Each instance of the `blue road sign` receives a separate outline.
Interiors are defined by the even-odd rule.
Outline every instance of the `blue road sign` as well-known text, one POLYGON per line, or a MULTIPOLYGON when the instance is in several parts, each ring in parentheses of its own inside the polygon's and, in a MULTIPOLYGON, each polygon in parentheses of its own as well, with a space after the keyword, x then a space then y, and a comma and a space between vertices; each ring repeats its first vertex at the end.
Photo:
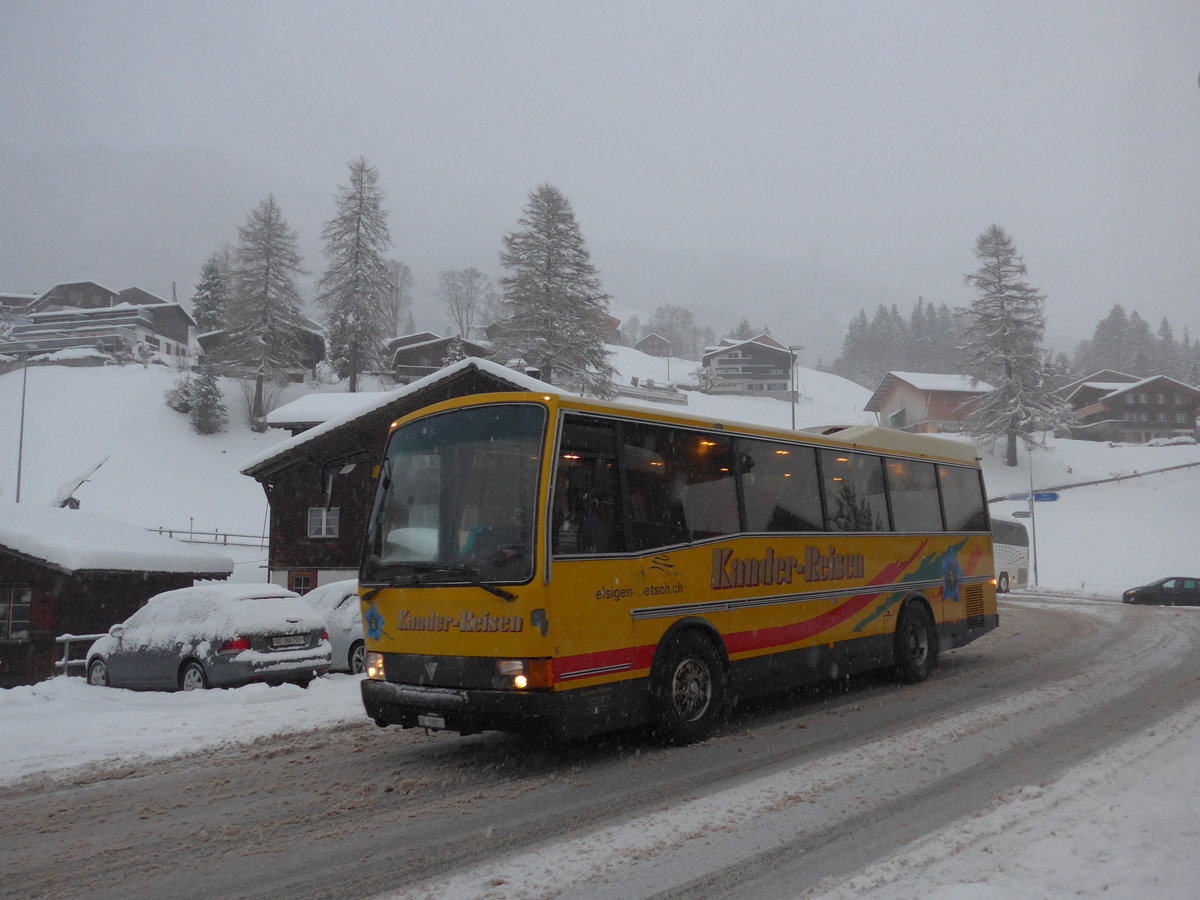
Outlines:
POLYGON ((1011 493, 1006 495, 1005 499, 1011 501, 1026 501, 1030 498, 1028 493, 1011 493))
POLYGON ((1056 492, 1035 492, 1033 496, 1035 502, 1053 502, 1059 500, 1059 494, 1056 492))

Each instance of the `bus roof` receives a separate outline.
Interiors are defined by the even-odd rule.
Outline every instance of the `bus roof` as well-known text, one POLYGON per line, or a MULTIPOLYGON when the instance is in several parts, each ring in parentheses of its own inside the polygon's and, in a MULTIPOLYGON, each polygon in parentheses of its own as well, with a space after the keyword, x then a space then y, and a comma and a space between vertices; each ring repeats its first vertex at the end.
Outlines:
POLYGON ((787 440, 801 439, 818 445, 922 457, 974 466, 978 465, 977 449, 969 442, 941 436, 911 433, 874 425, 830 426, 792 430, 730 420, 721 420, 647 406, 606 401, 547 391, 482 394, 465 396, 432 405, 399 420, 392 425, 435 411, 492 402, 540 401, 555 407, 677 425, 699 429, 715 429, 732 433, 787 440))

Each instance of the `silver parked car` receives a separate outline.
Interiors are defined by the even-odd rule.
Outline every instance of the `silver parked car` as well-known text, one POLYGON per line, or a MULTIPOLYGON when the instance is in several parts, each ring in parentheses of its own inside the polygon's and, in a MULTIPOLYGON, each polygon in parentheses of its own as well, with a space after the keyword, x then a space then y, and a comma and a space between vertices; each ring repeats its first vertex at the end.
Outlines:
POLYGON ((123 623, 112 626, 108 634, 94 642, 87 652, 87 677, 90 684, 141 689, 190 690, 211 687, 235 687, 253 682, 306 684, 327 671, 331 663, 330 645, 323 617, 294 592, 273 585, 212 583, 157 594, 123 623))
POLYGON ((323 585, 305 594, 304 599, 325 618, 332 650, 332 661, 331 670, 359 674, 365 670, 364 632, 356 578, 323 585))

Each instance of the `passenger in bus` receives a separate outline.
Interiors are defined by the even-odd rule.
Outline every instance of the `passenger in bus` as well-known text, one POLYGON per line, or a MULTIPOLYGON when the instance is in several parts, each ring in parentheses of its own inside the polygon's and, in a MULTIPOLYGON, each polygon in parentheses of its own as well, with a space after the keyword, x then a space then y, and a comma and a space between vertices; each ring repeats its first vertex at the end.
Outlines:
POLYGON ((564 554, 585 553, 604 548, 604 526, 596 514, 588 497, 578 487, 572 486, 568 488, 566 507, 554 530, 554 552, 564 554))

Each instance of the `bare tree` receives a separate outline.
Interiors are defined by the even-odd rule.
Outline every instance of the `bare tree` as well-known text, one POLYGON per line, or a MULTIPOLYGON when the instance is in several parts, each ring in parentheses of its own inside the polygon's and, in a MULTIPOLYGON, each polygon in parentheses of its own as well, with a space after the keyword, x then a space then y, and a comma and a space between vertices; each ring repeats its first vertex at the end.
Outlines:
POLYGON ((469 339, 474 325, 489 303, 495 304, 495 291, 489 279, 475 268, 470 267, 462 270, 447 270, 439 273, 438 296, 445 304, 460 338, 469 339))

